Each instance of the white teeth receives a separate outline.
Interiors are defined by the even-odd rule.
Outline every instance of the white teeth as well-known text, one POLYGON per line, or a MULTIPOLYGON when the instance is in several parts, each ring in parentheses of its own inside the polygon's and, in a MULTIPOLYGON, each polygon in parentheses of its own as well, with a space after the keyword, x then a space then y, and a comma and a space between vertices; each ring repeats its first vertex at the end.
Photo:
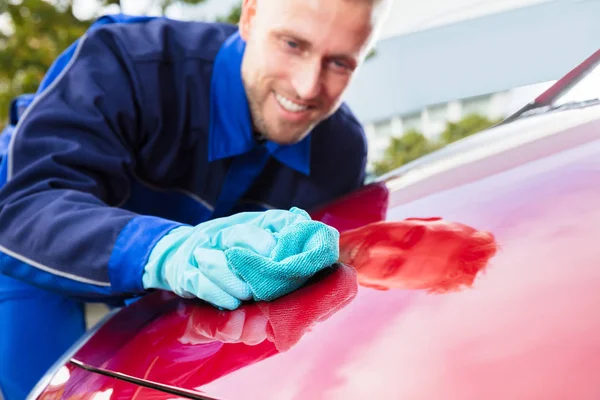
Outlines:
POLYGON ((275 96, 279 104, 285 109, 290 112, 300 112, 304 111, 308 109, 308 106, 305 106, 297 104, 286 98, 276 93, 275 92, 275 96))

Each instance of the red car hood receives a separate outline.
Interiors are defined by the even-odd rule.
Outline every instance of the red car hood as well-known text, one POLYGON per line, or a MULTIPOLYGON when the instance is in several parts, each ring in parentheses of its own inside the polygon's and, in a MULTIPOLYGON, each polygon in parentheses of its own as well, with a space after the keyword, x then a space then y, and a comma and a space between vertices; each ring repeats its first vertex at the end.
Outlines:
POLYGON ((196 301, 182 300, 163 292, 150 295, 118 313, 74 357, 79 363, 221 399, 355 399, 369 398, 448 399, 597 399, 600 395, 600 312, 600 244, 600 107, 530 117, 485 133, 494 136, 501 129, 512 142, 487 142, 463 152, 438 159, 363 190, 313 215, 341 229, 343 259, 357 269, 339 265, 323 273, 306 287, 270 304, 249 304, 234 312, 220 311, 196 301))

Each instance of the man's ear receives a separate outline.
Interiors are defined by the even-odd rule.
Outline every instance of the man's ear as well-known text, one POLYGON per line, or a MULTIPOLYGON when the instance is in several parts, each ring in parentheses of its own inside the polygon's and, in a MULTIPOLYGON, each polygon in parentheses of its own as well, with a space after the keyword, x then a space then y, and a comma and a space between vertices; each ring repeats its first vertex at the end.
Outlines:
POLYGON ((257 0, 243 0, 241 14, 239 23, 239 27, 240 35, 243 40, 247 41, 250 35, 250 34, 256 13, 257 5, 257 0))

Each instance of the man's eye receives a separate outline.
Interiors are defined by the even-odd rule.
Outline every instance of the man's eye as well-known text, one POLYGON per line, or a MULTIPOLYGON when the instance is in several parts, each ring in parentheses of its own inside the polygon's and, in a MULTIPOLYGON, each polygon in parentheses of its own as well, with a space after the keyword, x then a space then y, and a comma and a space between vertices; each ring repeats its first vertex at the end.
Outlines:
POLYGON ((299 44, 296 42, 292 40, 286 40, 286 42, 287 46, 293 49, 295 49, 299 48, 299 44))
POLYGON ((334 69, 338 70, 342 70, 346 71, 351 69, 349 65, 346 62, 338 60, 332 60, 331 63, 334 69))

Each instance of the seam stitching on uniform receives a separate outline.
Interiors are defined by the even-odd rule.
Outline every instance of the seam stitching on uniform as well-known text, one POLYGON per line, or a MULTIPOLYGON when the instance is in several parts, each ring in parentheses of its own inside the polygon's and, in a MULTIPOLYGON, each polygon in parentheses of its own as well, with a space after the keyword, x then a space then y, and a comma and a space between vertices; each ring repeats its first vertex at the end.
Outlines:
POLYGON ((13 132, 10 142, 7 154, 7 182, 11 180, 13 173, 13 156, 12 156, 17 136, 24 121, 31 111, 37 104, 43 98, 55 88, 74 63, 77 58, 78 57, 82 47, 87 38, 87 34, 82 36, 73 55, 67 64, 60 73, 46 89, 42 91, 39 95, 35 97, 33 101, 18 122, 13 132))
POLYGON ((56 270, 50 267, 44 265, 21 255, 10 250, 0 245, 0 251, 5 254, 18 260, 31 265, 39 269, 52 274, 58 276, 73 280, 81 283, 90 284, 103 287, 111 287, 110 283, 97 281, 81 277, 71 274, 56 270))
MULTIPOLYGON (((82 47, 87 38, 87 35, 83 35, 80 40, 73 55, 67 64, 60 73, 46 89, 36 96, 17 124, 13 132, 10 142, 7 154, 7 182, 10 181, 13 175, 13 158, 12 154, 14 150, 15 142, 23 122, 38 102, 54 89, 71 67, 79 55, 82 47)), ((95 285, 103 287, 111 287, 110 283, 97 281, 80 277, 75 275, 59 271, 27 258, 0 245, 0 251, 20 261, 28 264, 43 271, 81 283, 95 285)))

